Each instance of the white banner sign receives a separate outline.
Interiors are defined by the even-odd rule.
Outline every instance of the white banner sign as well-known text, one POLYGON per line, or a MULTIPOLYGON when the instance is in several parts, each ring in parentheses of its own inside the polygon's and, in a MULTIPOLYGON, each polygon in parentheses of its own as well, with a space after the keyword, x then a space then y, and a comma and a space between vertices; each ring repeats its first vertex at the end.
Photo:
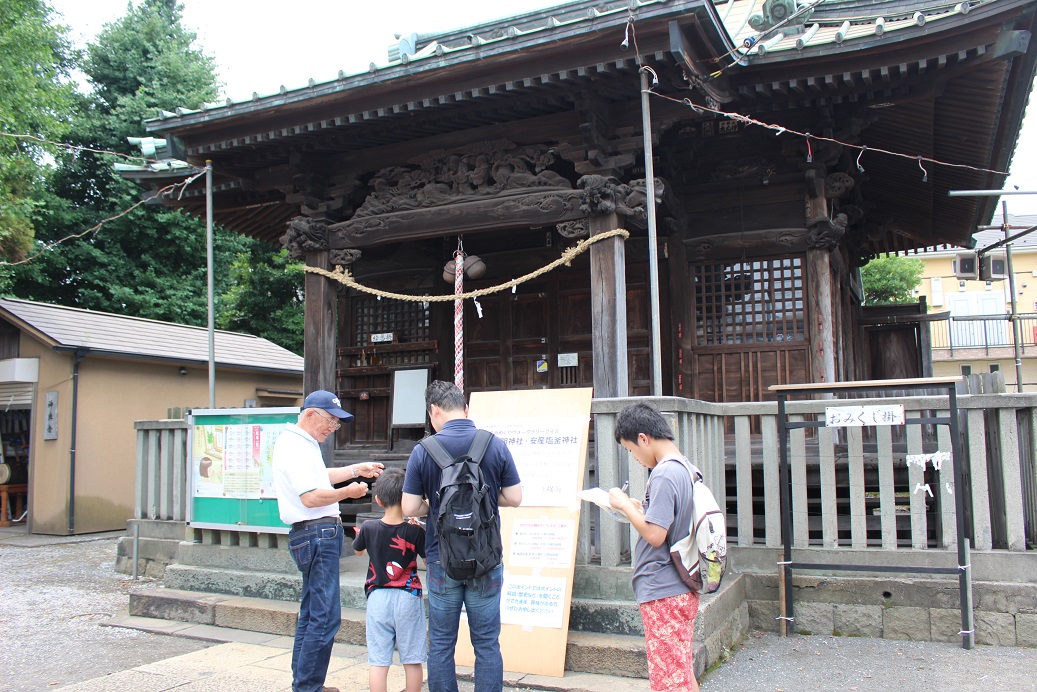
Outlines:
POLYGON ((874 405, 872 406, 855 406, 825 407, 826 427, 855 427, 903 425, 905 420, 904 405, 874 405))

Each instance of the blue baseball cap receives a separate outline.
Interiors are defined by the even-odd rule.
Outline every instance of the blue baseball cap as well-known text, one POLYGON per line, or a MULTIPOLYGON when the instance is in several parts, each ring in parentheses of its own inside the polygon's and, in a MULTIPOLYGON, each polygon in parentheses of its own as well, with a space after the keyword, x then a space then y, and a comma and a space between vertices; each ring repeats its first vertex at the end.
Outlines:
POLYGON ((331 392, 324 390, 316 390, 308 395, 304 400, 303 409, 315 408, 324 410, 345 421, 353 420, 354 416, 341 408, 341 403, 339 398, 331 392))

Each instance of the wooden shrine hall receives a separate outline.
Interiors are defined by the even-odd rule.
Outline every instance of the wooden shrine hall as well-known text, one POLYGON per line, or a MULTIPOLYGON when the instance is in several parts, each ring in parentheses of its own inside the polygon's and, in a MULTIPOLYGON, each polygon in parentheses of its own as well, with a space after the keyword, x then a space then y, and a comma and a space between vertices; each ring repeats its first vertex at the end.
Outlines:
MULTIPOLYGON (((482 262, 464 281, 465 291, 495 286, 547 266, 578 241, 618 228, 630 232, 595 243, 571 263, 506 290, 463 302, 466 391, 593 386, 597 398, 651 393, 649 269, 641 69, 648 78, 659 262, 663 394, 716 402, 765 401, 770 385, 926 375, 918 330, 885 331, 877 338, 905 343, 905 349, 874 347, 861 311, 859 268, 875 255, 943 244, 969 246, 975 226, 990 222, 997 198, 947 197, 950 189, 1000 189, 1010 164, 1034 75, 1034 0, 938 3, 922 0, 725 0, 577 1, 479 26, 403 39, 368 70, 245 101, 167 114, 146 123, 151 135, 168 140, 193 167, 213 161, 215 221, 228 229, 286 246, 311 269, 344 268, 362 286, 414 296, 413 300, 382 299, 312 272, 306 277, 305 388, 336 389, 357 421, 339 432, 338 448, 382 447, 390 440, 391 372, 426 365, 438 379, 454 377, 453 304, 419 299, 454 292, 444 268, 459 247, 482 262)), ((204 216, 207 192, 201 180, 162 202, 204 216)), ((156 189, 169 180, 143 169, 124 173, 156 189)))

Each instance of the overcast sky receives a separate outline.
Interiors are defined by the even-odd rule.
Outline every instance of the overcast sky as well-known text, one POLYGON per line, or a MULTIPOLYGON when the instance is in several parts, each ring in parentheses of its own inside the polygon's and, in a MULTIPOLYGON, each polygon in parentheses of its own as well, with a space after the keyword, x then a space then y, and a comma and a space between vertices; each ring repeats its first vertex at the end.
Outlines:
MULTIPOLYGON (((305 86, 310 78, 320 83, 334 79, 340 69, 350 74, 365 70, 371 62, 386 65, 388 45, 395 43, 394 34, 424 33, 467 26, 565 3, 560 0, 511 0, 499 3, 490 0, 299 0, 273 5, 252 0, 183 0, 185 25, 197 33, 200 47, 215 58, 226 96, 236 101, 250 98, 253 92, 265 95, 276 93, 282 84, 289 89, 305 86)), ((49 4, 63 16, 79 46, 94 38, 105 23, 116 20, 126 13, 127 0, 49 0, 49 4)), ((1015 186, 1022 190, 1037 190, 1037 108, 1031 101, 1005 189, 1015 186)), ((1037 214, 1037 195, 1006 196, 1010 216, 1017 214, 1037 214)))

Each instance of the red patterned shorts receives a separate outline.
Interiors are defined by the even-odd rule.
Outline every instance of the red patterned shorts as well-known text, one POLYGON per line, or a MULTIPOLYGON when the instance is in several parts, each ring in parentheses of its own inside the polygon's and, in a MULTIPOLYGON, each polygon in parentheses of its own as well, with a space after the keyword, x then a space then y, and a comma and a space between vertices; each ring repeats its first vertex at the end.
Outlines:
POLYGON ((694 667, 692 653, 694 621, 698 613, 700 598, 698 593, 689 592, 640 604, 640 610, 644 626, 651 689, 678 692, 689 690, 694 679, 694 667))

